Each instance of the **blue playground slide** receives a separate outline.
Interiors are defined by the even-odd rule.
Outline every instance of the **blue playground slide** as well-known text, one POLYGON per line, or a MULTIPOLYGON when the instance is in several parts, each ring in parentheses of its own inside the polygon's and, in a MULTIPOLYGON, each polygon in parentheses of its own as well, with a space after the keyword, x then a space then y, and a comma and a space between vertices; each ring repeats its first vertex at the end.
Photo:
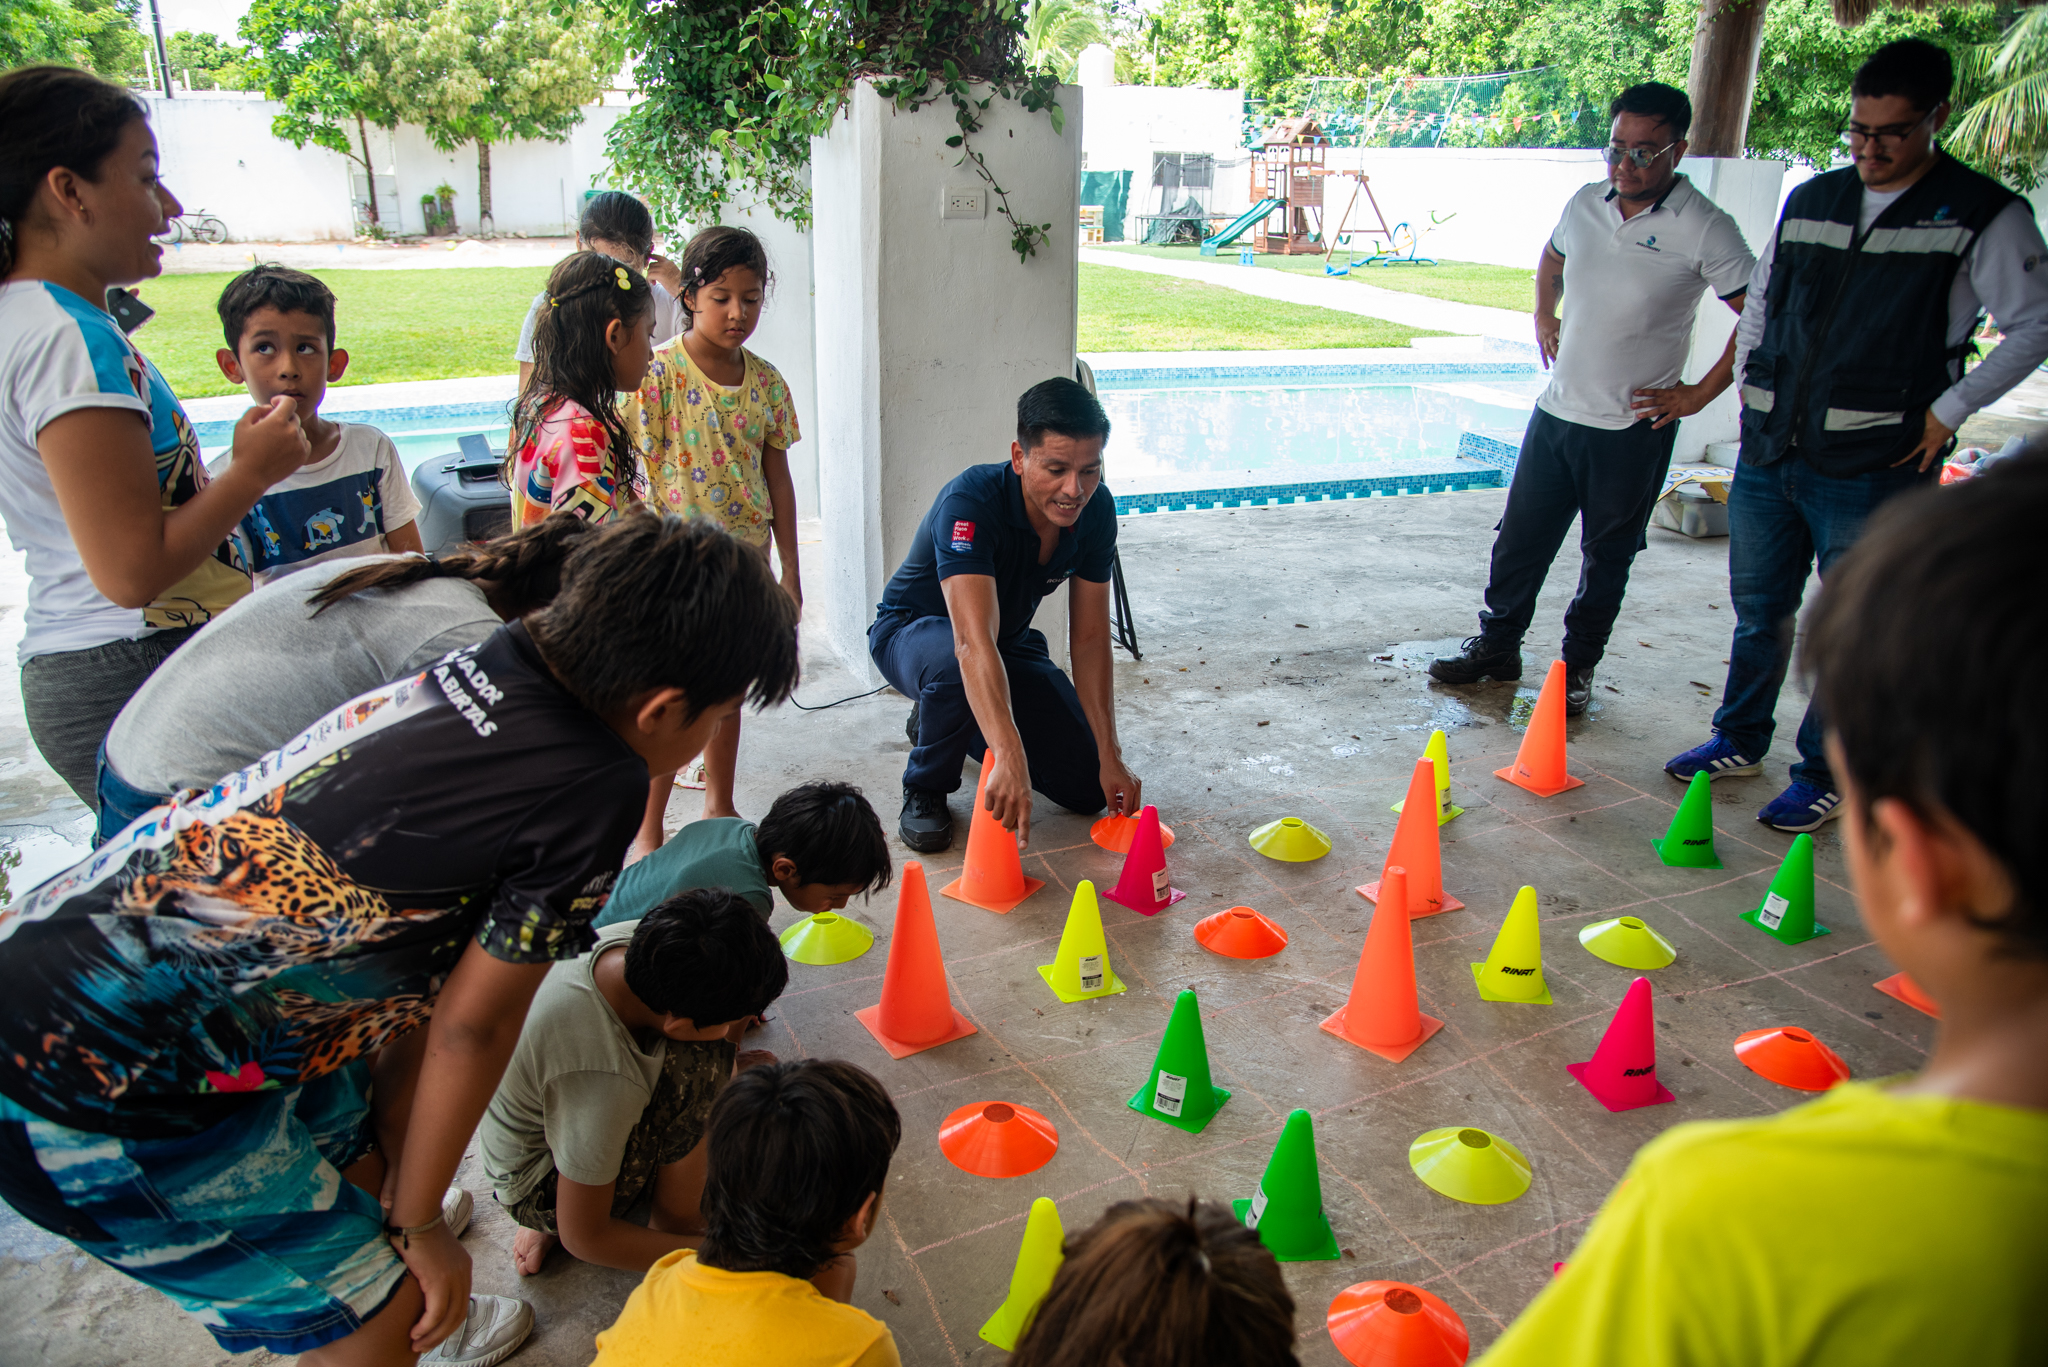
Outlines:
POLYGON ((1217 255, 1220 247, 1225 246, 1276 211, 1285 207, 1286 201, 1281 199, 1267 198, 1260 201, 1216 235, 1203 241, 1200 250, 1203 255, 1217 255))

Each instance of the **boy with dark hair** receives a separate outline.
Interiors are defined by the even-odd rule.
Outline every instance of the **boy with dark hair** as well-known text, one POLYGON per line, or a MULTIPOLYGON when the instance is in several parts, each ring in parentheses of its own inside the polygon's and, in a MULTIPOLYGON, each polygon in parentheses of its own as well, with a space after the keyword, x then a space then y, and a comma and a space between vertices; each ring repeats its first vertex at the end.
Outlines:
POLYGON ((1124 762, 1116 732, 1109 599, 1116 549, 1116 502, 1101 479, 1111 423, 1094 396, 1072 378, 1056 377, 1031 386, 1018 400, 1016 436, 1006 461, 971 466, 940 489, 886 590, 867 638, 878 672, 914 704, 906 728, 913 746, 904 773, 899 836, 910 849, 932 854, 950 847, 954 822, 945 799, 961 786, 965 760, 993 757, 981 792, 996 820, 1028 843, 1033 789, 1077 814, 1111 809, 1135 816, 1141 805, 1141 783, 1124 762), (1030 626, 1040 602, 1066 585, 1071 678, 1051 659, 1045 635, 1030 626))
POLYGON ((656 1261, 612 1326, 598 1335, 595 1367, 725 1367, 740 1363, 773 1363, 788 1367, 896 1367, 900 1360, 888 1326, 849 1304, 855 1272, 853 1252, 874 1229, 891 1160, 901 1138, 901 1120, 884 1087, 868 1073, 847 1061, 807 1061, 750 1068, 729 1084, 712 1108, 702 1206, 706 1230, 701 1251, 684 1249, 656 1261))
POLYGON ((723 887, 740 896, 765 922, 773 912, 773 890, 779 888, 791 906, 807 915, 844 908, 852 896, 883 890, 892 878, 891 858, 879 818, 856 786, 834 782, 815 782, 797 786, 778 797, 758 826, 741 818, 710 818, 687 824, 661 847, 627 867, 595 925, 601 928, 643 916, 658 903, 691 888, 723 887))
POLYGON ((521 1226, 513 1254, 521 1274, 535 1274, 557 1242, 582 1261, 639 1272, 667 1253, 699 1244, 698 1202, 704 1179, 703 1131, 714 1100, 735 1070, 736 1047, 725 1038, 735 1024, 758 1016, 787 986, 788 966, 776 938, 738 895, 716 888, 683 892, 653 908, 644 918, 606 927, 590 954, 555 966, 535 996, 515 1051, 479 1130, 479 1154, 498 1198, 521 1226), (643 1198, 653 1197, 646 1227, 624 1218, 643 1198))
POLYGON ((2048 1228, 2048 858, 2040 835, 2047 824, 2048 723, 2018 681, 2048 671, 2048 637, 2040 629, 2036 545, 2048 507, 2048 456, 2034 454, 1958 486, 1904 495, 1888 504, 1831 572, 1807 628, 1803 655, 1829 726, 1827 750, 1844 792, 1843 846, 1864 924, 1880 948, 1939 1004, 1934 1048, 1919 1073, 1884 1082, 1843 1082, 1821 1098, 1768 1119, 1682 1124, 1644 1147, 1565 1267, 1483 1359, 1486 1367, 1563 1363, 1584 1367, 1711 1363, 1856 1367, 1877 1363, 2048 1363, 2048 1323, 2038 1311, 2048 1228))
MULTIPOLYGON (((1794 622, 1810 575, 1825 581, 1883 502, 1934 481, 1964 421, 2024 380, 2048 355, 2048 248, 2028 200, 1942 151, 1937 140, 1949 117, 1953 64, 1941 47, 1909 38, 1883 46, 1857 70, 1843 134, 1854 164, 1817 175, 1787 197, 1776 230, 1760 252, 1737 332, 1741 379, 1741 451, 1728 497, 1730 597, 1735 620, 1723 698, 1706 741, 1668 760, 1665 771, 1678 781, 1759 775, 1775 734, 1777 703, 1791 659, 1794 622), (2003 340, 1974 366, 1975 336, 1985 312, 1996 317, 2003 340)), ((1824 750, 1825 717, 1813 702, 1799 725, 1789 786, 1757 811, 1757 820, 1783 832, 1812 832, 1839 815, 1842 795, 1824 750)))
POLYGON ((470 1321, 448 1363, 496 1361, 523 1335, 532 1317, 506 1298, 469 1297, 469 1259, 442 1219, 442 1199, 513 1050, 529 1002, 553 962, 580 954, 645 806, 649 769, 676 769, 742 701, 779 702, 798 678, 794 610, 757 556, 714 527, 637 511, 587 535, 568 556, 554 601, 420 673, 359 696, 245 770, 158 809, 0 914, 0 1196, 30 1220, 185 1305, 229 1352, 261 1347, 286 1356, 346 1342, 329 1360, 404 1365, 470 1321))
POLYGON ((326 420, 318 411, 328 385, 341 379, 351 358, 336 346, 335 297, 325 284, 304 272, 267 264, 257 266, 231 280, 217 303, 226 346, 217 352, 217 364, 229 381, 245 385, 256 404, 268 404, 283 394, 293 398, 311 449, 306 464, 268 490, 240 523, 252 571, 259 584, 321 561, 391 552, 420 552, 424 548, 415 522, 420 509, 392 441, 374 426, 326 420))

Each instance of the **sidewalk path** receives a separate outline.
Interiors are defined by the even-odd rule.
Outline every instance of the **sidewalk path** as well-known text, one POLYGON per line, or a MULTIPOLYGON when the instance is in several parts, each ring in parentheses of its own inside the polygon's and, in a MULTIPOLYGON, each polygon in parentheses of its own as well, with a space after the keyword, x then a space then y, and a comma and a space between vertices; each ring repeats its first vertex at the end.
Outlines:
POLYGON ((189 242, 165 246, 162 271, 166 274, 238 272, 259 261, 301 269, 419 270, 472 267, 551 266, 575 249, 570 238, 498 238, 487 241, 474 239, 425 243, 389 243, 365 241, 272 243, 240 241, 214 245, 189 242))
POLYGON ((1211 284, 1266 298, 1376 318, 1466 336, 1490 336, 1519 341, 1530 341, 1533 328, 1528 314, 1437 299, 1338 279, 1311 277, 1278 270, 1174 261, 1118 252, 1082 249, 1078 258, 1086 264, 1114 267, 1211 284))

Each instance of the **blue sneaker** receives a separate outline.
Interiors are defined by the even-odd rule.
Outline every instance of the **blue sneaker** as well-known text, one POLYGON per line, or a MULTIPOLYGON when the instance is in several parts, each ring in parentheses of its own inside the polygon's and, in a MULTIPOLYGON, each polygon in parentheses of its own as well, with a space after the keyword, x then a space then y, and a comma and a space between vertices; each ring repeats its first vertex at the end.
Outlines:
POLYGON ((1731 776, 1752 776, 1761 773, 1761 762, 1741 753, 1717 731, 1709 741, 1673 758, 1664 766, 1667 773, 1683 782, 1689 782, 1696 773, 1706 772, 1711 780, 1731 776))
POLYGON ((1839 816, 1841 799, 1839 794, 1805 782, 1793 782, 1787 789, 1758 812, 1757 820, 1777 830, 1794 833, 1812 832, 1839 816))

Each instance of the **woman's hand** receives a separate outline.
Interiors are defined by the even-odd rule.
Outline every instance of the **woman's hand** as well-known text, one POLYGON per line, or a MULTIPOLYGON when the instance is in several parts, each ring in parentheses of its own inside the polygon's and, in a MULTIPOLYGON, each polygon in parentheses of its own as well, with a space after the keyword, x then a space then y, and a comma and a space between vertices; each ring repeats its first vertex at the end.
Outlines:
POLYGON ((261 480, 265 490, 296 472, 311 456, 310 443, 299 422, 295 400, 289 395, 279 395, 266 407, 252 407, 238 420, 233 433, 233 470, 245 470, 250 477, 261 480))

